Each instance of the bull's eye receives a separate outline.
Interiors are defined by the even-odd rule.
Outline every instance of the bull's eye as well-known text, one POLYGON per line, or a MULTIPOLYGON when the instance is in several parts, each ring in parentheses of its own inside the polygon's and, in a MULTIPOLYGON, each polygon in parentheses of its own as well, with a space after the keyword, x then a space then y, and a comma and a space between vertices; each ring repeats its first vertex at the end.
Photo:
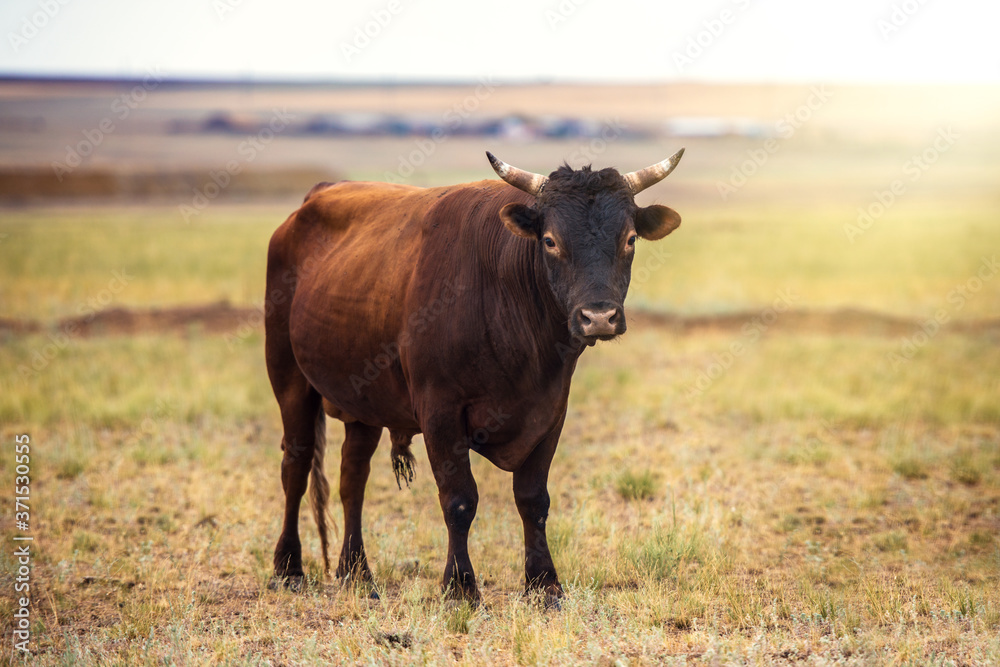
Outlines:
POLYGON ((546 236, 544 239, 545 246, 550 249, 556 249, 556 244, 552 237, 546 236))
POLYGON ((637 239, 637 235, 633 234, 628 238, 627 243, 628 247, 634 247, 635 244, 637 239))

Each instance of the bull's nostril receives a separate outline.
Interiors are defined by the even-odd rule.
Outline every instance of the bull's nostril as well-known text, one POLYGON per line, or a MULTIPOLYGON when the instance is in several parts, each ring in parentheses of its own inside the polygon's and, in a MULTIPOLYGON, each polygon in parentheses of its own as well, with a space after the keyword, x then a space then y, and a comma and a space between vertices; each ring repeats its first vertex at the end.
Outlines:
POLYGON ((598 311, 582 307, 577 314, 579 324, 583 334, 587 336, 603 336, 614 335, 618 334, 619 322, 623 322, 623 315, 619 307, 615 307, 598 311))

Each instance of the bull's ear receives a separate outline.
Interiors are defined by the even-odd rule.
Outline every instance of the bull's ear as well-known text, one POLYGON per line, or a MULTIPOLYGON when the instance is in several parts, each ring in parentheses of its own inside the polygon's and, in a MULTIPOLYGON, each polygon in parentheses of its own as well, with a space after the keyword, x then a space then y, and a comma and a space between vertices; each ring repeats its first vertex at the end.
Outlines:
POLYGON ((640 237, 649 240, 659 240, 673 231, 681 224, 681 218, 677 212, 668 207, 660 205, 653 205, 639 209, 635 221, 636 231, 640 237))
POLYGON ((507 229, 516 235, 531 239, 539 240, 541 231, 540 216, 536 210, 526 205, 517 203, 509 203, 501 208, 499 215, 507 229))

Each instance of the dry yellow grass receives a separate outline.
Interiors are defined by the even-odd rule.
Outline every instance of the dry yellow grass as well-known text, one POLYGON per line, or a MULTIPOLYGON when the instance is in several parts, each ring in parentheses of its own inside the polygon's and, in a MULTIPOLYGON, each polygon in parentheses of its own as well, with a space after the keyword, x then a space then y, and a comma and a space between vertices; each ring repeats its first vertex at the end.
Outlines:
MULTIPOLYGON (((727 333, 678 338, 653 330, 635 330, 621 342, 589 350, 578 373, 567 428, 553 467, 550 541, 568 593, 562 612, 551 612, 521 597, 521 538, 508 475, 477 459, 474 467, 482 500, 470 543, 485 599, 480 609, 444 602, 438 587, 446 536, 426 458, 417 445, 418 476, 411 490, 397 490, 385 446, 378 454, 368 490, 367 537, 382 602, 321 576, 318 539, 307 517, 302 520, 310 588, 300 595, 267 590, 271 550, 280 525, 279 424, 261 366, 262 340, 258 333, 233 346, 224 337, 157 335, 76 340, 47 372, 39 391, 14 391, 12 366, 40 337, 20 338, 2 350, 4 442, 23 431, 33 436, 33 531, 38 540, 33 579, 33 647, 41 664, 288 663, 570 664, 619 660, 632 664, 657 664, 686 655, 688 662, 834 660, 864 664, 961 661, 985 665, 1000 660, 997 519, 1000 502, 1000 426, 995 416, 943 411, 917 399, 907 408, 871 405, 878 418, 858 421, 849 383, 826 386, 835 398, 814 414, 783 410, 781 403, 743 394, 746 381, 791 386, 802 381, 790 360, 807 353, 825 358, 857 339, 775 334, 696 399, 685 391, 706 358, 729 342, 727 333), (641 495, 622 491, 622 471, 644 481, 641 495)), ((939 344, 952 351, 944 380, 936 357, 913 363, 923 370, 903 378, 913 398, 930 387, 969 398, 976 365, 998 366, 997 351, 983 352, 974 336, 950 335, 939 344)), ((835 363, 861 373, 893 344, 876 338, 835 363)), ((877 375, 867 388, 873 402, 899 380, 877 375)), ((1000 394, 995 384, 982 386, 994 403, 1000 394)), ((14 564, 4 555, 5 587, 14 564)), ((339 468, 335 445, 326 466, 339 468)), ((331 424, 330 439, 336 444, 342 429, 331 424)))

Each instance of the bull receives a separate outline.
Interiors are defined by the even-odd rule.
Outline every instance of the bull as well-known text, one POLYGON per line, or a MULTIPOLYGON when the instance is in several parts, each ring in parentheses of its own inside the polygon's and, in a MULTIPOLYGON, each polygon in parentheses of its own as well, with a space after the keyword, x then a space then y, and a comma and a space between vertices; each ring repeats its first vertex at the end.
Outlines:
POLYGON ((267 368, 283 424, 281 479, 285 497, 283 527, 274 552, 274 581, 298 587, 304 578, 297 516, 308 486, 322 547, 324 567, 329 572, 327 509, 330 487, 324 472, 326 414, 344 422, 339 491, 344 513, 344 534, 336 576, 372 581, 362 535, 362 509, 371 460, 384 429, 388 429, 397 484, 413 476, 412 436, 422 432, 449 538, 442 585, 448 596, 476 600, 479 593, 467 541, 480 498, 469 464, 473 451, 513 475, 513 496, 523 524, 526 591, 542 591, 552 601, 563 594, 546 539, 549 469, 565 421, 571 379, 582 351, 600 341, 613 339, 626 331, 625 301, 637 239, 660 240, 678 227, 681 217, 666 205, 637 206, 634 196, 667 176, 681 159, 683 148, 668 159, 633 173, 562 166, 546 176, 516 168, 486 153, 500 180, 430 188, 367 182, 320 183, 311 190, 300 207, 273 234, 268 249, 265 315, 267 368))

